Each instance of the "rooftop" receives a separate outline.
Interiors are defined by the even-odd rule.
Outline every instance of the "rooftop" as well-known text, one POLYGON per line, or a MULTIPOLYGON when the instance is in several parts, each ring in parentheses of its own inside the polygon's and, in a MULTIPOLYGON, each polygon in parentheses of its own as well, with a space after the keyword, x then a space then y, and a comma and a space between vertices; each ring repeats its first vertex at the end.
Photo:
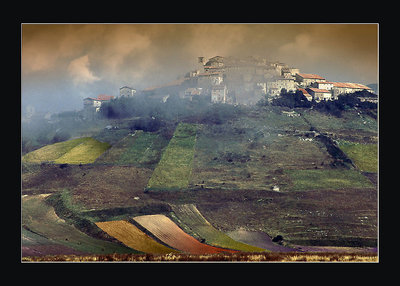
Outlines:
POLYGON ((365 89, 369 90, 372 89, 362 84, 354 83, 347 83, 337 82, 333 82, 333 86, 336 87, 346 88, 361 89, 365 89))
POLYGON ((316 74, 310 74, 302 73, 298 73, 298 75, 305 79, 321 79, 323 80, 326 79, 316 74))
POLYGON ((106 101, 110 100, 114 98, 114 96, 112 96, 101 94, 103 95, 99 95, 95 98, 93 97, 88 97, 84 99, 96 100, 101 101, 106 101))
POLYGON ((308 91, 302 88, 298 88, 298 90, 299 90, 304 94, 302 95, 308 96, 312 96, 307 92, 308 91))

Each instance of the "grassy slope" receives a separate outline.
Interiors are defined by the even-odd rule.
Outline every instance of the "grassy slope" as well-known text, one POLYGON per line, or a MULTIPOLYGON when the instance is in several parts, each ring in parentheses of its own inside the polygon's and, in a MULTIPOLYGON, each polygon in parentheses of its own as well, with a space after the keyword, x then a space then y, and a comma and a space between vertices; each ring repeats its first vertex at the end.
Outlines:
POLYGON ((363 114, 359 114, 354 110, 350 110, 343 113, 341 117, 337 117, 323 113, 313 110, 307 110, 304 114, 305 118, 314 126, 321 131, 326 131, 351 130, 358 130, 370 132, 377 133, 377 121, 369 116, 363 114))
POLYGON ((103 164, 126 165, 148 168, 154 168, 160 159, 162 151, 168 144, 168 140, 158 133, 148 132, 143 132, 142 130, 138 130, 133 134, 127 135, 114 145, 96 160, 96 163, 103 164))
POLYGON ((147 189, 151 190, 174 189, 182 189, 188 187, 192 167, 192 163, 194 152, 194 146, 196 139, 196 125, 190 124, 180 123, 177 127, 172 138, 169 143, 162 156, 148 183, 147 189))
POLYGON ((63 155, 55 160, 53 161, 58 164, 85 164, 92 163, 103 153, 111 146, 107 143, 103 143, 92 138, 87 138, 87 140, 80 144, 75 147, 68 152, 63 155))
POLYGON ((106 254, 111 253, 125 253, 134 252, 127 248, 114 243, 93 238, 83 233, 56 215, 53 208, 48 205, 44 202, 45 195, 38 195, 36 196, 30 196, 22 198, 22 225, 27 227, 31 230, 51 240, 82 252, 99 254, 100 253, 106 254))
POLYGON ((46 161, 53 161, 57 159, 73 149, 75 147, 80 144, 84 143, 89 138, 85 137, 86 138, 81 138, 70 140, 49 145, 43 147, 37 150, 31 152, 27 154, 22 157, 22 161, 33 163, 40 163, 46 161))
POLYGON ((264 249, 239 242, 234 240, 222 232, 213 227, 201 214, 195 206, 191 204, 185 205, 173 205, 172 207, 174 212, 177 216, 177 220, 180 222, 179 225, 184 228, 185 227, 196 234, 199 238, 205 239, 205 243, 215 246, 231 249, 249 252, 256 252, 265 251, 264 249))
POLYGON ((355 170, 339 169, 320 169, 316 170, 312 169, 313 170, 287 170, 285 171, 290 177, 293 182, 292 190, 305 190, 328 189, 358 188, 372 188, 373 186, 369 180, 364 176, 355 170))
POLYGON ((121 156, 117 162, 119 164, 131 164, 140 167, 153 167, 159 160, 163 148, 167 145, 168 141, 159 134, 148 132, 139 132, 134 142, 134 143, 129 146, 121 156))
POLYGON ((342 141, 339 144, 339 146, 361 171, 370 172, 376 173, 378 165, 378 151, 377 144, 363 144, 353 143, 342 141))
POLYGON ((96 140, 90 137, 85 137, 81 138, 75 139, 48 145, 25 155, 22 159, 23 162, 33 163, 50 162, 58 164, 62 164, 66 163, 71 164, 83 164, 92 163, 105 151, 111 146, 107 143, 104 143, 96 140))
POLYGON ((306 169, 324 165, 329 165, 332 160, 324 145, 312 138, 308 138, 292 135, 293 130, 307 130, 308 126, 300 116, 290 117, 271 109, 241 117, 234 121, 219 125, 203 126, 199 130, 196 142, 191 185, 195 187, 230 189, 270 190, 273 185, 284 185, 286 180, 279 175, 275 170, 284 169, 306 169))

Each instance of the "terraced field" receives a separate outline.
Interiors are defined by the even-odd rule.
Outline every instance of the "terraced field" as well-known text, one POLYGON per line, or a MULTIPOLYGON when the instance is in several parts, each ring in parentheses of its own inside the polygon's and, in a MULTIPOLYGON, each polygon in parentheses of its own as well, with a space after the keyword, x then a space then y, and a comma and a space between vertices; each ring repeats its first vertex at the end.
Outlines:
POLYGON ((143 216, 134 217, 133 220, 134 220, 148 230, 155 236, 166 244, 176 249, 180 250, 184 252, 195 254, 215 253, 226 252, 236 252, 232 250, 215 247, 205 244, 201 243, 197 240, 191 236, 186 233, 180 228, 171 220, 167 217, 163 215, 147 215, 143 216))
MULTIPOLYGON (((30 239, 26 239, 22 242, 22 246, 28 248, 33 244, 32 240, 37 242, 35 244, 59 244, 70 249, 84 253, 101 253, 105 254, 114 253, 131 253, 135 251, 126 247, 107 241, 99 239, 96 239, 80 231, 73 226, 69 224, 63 219, 59 218, 52 207, 45 203, 45 198, 49 195, 41 194, 42 195, 26 196, 22 197, 22 227, 26 229, 34 231, 40 237, 29 235, 30 239), (51 243, 43 242, 43 239, 47 239, 51 243)), ((46 252, 42 254, 49 254, 55 252, 51 249, 50 253, 46 252)))
POLYGON ((341 140, 343 141, 339 141, 339 146, 361 171, 368 172, 376 173, 378 170, 378 148, 377 144, 367 144, 357 143, 341 140))
POLYGON ((132 224, 126 221, 121 220, 119 221, 97 222, 96 225, 103 230, 123 243, 127 246, 133 249, 146 253, 166 254, 169 253, 178 253, 178 251, 167 247, 155 241, 146 234, 140 230, 132 224))
POLYGON ((371 181, 356 170, 338 169, 304 170, 297 170, 287 170, 286 172, 292 180, 293 184, 291 187, 291 190, 302 190, 335 189, 358 188, 360 189, 365 188, 373 188, 371 181))
POLYGON ((350 110, 343 113, 341 117, 338 117, 315 111, 316 110, 307 110, 303 112, 303 116, 317 129, 322 132, 333 132, 339 135, 345 136, 350 135, 357 136, 357 132, 361 135, 377 135, 377 120, 371 117, 361 113, 355 110, 350 110))
POLYGON ((249 108, 242 115, 217 123, 169 123, 168 128, 154 132, 134 131, 129 128, 115 131, 118 136, 113 138, 107 130, 101 130, 102 135, 94 138, 106 138, 112 146, 89 137, 75 139, 46 146, 22 157, 22 256, 53 254, 101 254, 126 253, 169 254, 208 254, 228 252, 321 251, 332 247, 338 251, 349 251, 367 246, 369 251, 376 248, 377 226, 377 190, 373 180, 377 175, 377 163, 376 120, 353 111, 343 113, 343 118, 337 118, 311 110, 298 110, 292 112, 272 106, 260 108, 249 108), (329 147, 317 134, 329 137, 353 162, 355 166, 339 164, 329 147), (272 242, 272 238, 283 237, 282 244, 272 242))
POLYGON ((34 163, 51 162, 57 164, 87 164, 92 163, 111 146, 107 143, 104 143, 96 140, 90 137, 83 137, 85 138, 80 138, 57 143, 43 147, 39 149, 29 153, 22 157, 22 162, 34 163))
POLYGON ((239 242, 234 240, 222 232, 213 227, 201 214, 198 210, 195 205, 191 204, 186 204, 184 205, 172 205, 172 209, 180 226, 189 233, 193 233, 197 237, 206 243, 212 245, 219 247, 243 251, 250 252, 261 252, 266 250, 261 248, 239 242))
POLYGON ((221 189, 232 190, 242 189, 261 190, 269 190, 276 186, 283 189, 290 184, 290 178, 286 176, 283 170, 288 169, 303 169, 326 168, 333 161, 324 144, 312 137, 308 138, 298 134, 293 130, 306 129, 306 123, 299 116, 294 118, 283 115, 277 115, 275 111, 270 111, 268 116, 259 115, 258 119, 251 117, 245 117, 219 125, 209 126, 204 125, 199 127, 196 141, 192 175, 190 184, 191 188, 221 189), (273 119, 272 123, 266 120, 273 119))
POLYGON ((149 168, 154 168, 157 164, 165 147, 166 147, 169 141, 159 134, 150 132, 143 132, 142 130, 138 130, 133 134, 129 134, 113 146, 106 152, 96 160, 96 163, 101 164, 126 165, 149 168))
POLYGON ((85 252, 79 251, 65 245, 49 239, 41 235, 35 233, 23 227, 21 229, 21 254, 23 257, 30 256, 56 255, 62 254, 63 255, 80 255, 85 254, 85 252))
POLYGON ((192 164, 194 153, 194 146, 196 139, 196 132, 197 128, 195 124, 180 123, 176 128, 173 136, 164 152, 147 185, 147 190, 178 190, 187 188, 189 184, 191 173, 192 175, 192 164))

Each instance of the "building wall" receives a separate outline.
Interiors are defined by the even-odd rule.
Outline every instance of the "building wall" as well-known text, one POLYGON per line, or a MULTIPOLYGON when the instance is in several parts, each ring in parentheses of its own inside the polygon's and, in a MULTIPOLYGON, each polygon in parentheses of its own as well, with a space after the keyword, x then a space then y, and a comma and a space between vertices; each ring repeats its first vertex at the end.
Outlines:
POLYGON ((123 87, 121 88, 120 89, 120 96, 127 96, 125 97, 133 96, 136 92, 136 90, 128 87, 123 87))
POLYGON ((323 82, 327 81, 325 79, 307 78, 303 78, 301 75, 297 74, 295 76, 296 83, 297 81, 301 86, 306 87, 311 85, 317 82, 323 82))
POLYGON ((224 87, 216 87, 212 89, 211 94, 211 102, 216 103, 226 103, 226 86, 222 86, 224 87))
POLYGON ((269 95, 274 96, 278 96, 283 88, 287 90, 288 92, 290 91, 294 91, 296 90, 296 86, 294 80, 292 79, 279 79, 277 80, 271 81, 267 81, 266 84, 266 93, 269 95))
POLYGON ((333 86, 333 84, 328 82, 317 82, 316 87, 320 89, 322 89, 331 90, 333 86))
POLYGON ((315 101, 320 102, 318 101, 325 100, 331 100, 332 98, 332 97, 331 93, 329 93, 315 92, 311 91, 310 93, 315 101))

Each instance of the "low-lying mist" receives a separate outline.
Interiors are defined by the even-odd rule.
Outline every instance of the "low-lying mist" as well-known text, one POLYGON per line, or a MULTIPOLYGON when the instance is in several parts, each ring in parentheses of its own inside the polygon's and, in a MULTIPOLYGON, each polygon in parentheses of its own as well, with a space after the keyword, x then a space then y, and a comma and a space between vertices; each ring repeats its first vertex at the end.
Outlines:
POLYGON ((22 155, 47 145, 78 137, 89 136, 94 136, 108 128, 115 129, 122 134, 126 134, 138 130, 142 130, 146 132, 156 132, 166 126, 173 126, 180 122, 196 123, 203 124, 221 124, 236 117, 242 112, 245 107, 240 105, 218 104, 212 104, 209 97, 205 96, 194 96, 192 100, 180 98, 178 95, 170 95, 167 100, 163 100, 158 97, 153 98, 143 94, 138 94, 133 97, 119 97, 103 104, 98 112, 88 113, 85 110, 56 113, 49 116, 37 114, 28 120, 22 121, 22 155))

